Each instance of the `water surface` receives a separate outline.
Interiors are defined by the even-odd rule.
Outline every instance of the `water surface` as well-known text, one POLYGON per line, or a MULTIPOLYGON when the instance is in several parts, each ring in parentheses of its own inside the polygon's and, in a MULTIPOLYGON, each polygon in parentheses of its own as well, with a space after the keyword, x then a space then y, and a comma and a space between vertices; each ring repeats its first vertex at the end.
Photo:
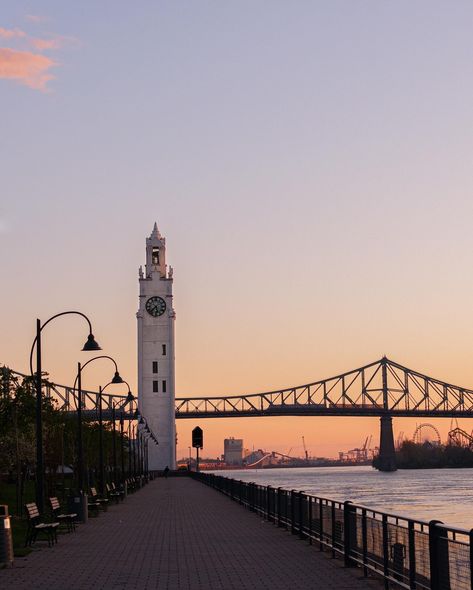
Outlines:
POLYGON ((300 490, 324 497, 341 501, 350 500, 358 504, 423 520, 437 519, 451 525, 469 529, 473 527, 473 469, 402 470, 392 473, 382 473, 368 466, 359 467, 281 468, 253 470, 236 470, 215 472, 216 474, 265 485, 300 490))

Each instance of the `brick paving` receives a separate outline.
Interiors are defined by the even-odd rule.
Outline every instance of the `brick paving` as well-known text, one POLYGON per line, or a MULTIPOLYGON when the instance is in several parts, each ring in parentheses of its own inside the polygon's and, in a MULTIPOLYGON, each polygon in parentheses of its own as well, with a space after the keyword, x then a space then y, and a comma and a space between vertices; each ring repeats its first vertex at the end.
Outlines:
POLYGON ((111 505, 107 512, 79 527, 75 534, 61 535, 58 544, 53 549, 38 543, 38 548, 25 558, 16 559, 14 567, 0 572, 0 588, 11 590, 88 590, 92 589, 137 590, 306 590, 331 589, 344 590, 381 589, 381 583, 373 579, 363 579, 359 569, 345 569, 340 559, 332 559, 296 536, 265 521, 223 495, 189 478, 157 479, 116 507, 111 505))

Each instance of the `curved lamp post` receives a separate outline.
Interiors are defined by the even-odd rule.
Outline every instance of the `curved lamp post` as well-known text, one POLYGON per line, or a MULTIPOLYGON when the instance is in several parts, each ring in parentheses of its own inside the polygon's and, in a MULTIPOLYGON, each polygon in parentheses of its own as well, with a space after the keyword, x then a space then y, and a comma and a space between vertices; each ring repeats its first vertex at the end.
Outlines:
POLYGON ((125 471, 124 448, 124 413, 123 409, 126 404, 129 403, 131 404, 135 398, 129 390, 126 402, 121 406, 120 411, 120 432, 121 448, 120 452, 121 474, 121 485, 124 486, 125 478, 125 471))
POLYGON ((149 468, 148 470, 149 462, 149 452, 148 448, 150 439, 157 445, 159 444, 156 437, 150 428, 146 419, 138 410, 135 414, 137 421, 137 438, 138 448, 139 474, 148 476, 149 468))
MULTIPOLYGON (((118 382, 113 380, 104 387, 100 389, 99 408, 100 447, 100 455, 101 493, 104 494, 104 478, 103 455, 103 436, 102 407, 102 393, 108 386, 118 382)), ((113 450, 113 475, 115 481, 117 469, 116 434, 116 410, 117 406, 120 402, 120 399, 115 402, 112 401, 112 426, 113 436, 112 440, 113 450)), ((124 380, 120 381, 128 386, 128 391, 127 395, 121 406, 121 416, 120 420, 121 428, 121 441, 122 445, 121 454, 121 463, 122 475, 123 473, 123 421, 123 409, 127 404, 132 402, 135 398, 130 389, 129 383, 124 380)))
MULTIPOLYGON (((146 472, 148 475, 148 443, 150 438, 157 446, 159 444, 156 437, 150 428, 145 417, 141 415, 140 411, 137 408, 134 413, 133 413, 128 425, 128 477, 136 474, 136 454, 137 448, 140 443, 137 441, 132 443, 132 438, 134 441, 135 432, 139 434, 140 431, 139 426, 144 426, 144 432, 147 437, 145 449, 142 450, 146 452, 146 456, 143 456, 146 467, 146 472), (137 419, 137 429, 134 424, 132 428, 131 422, 133 420, 137 419)), ((130 401, 136 401, 136 398, 130 401)))
POLYGON ((36 335, 31 348, 29 362, 31 375, 34 376, 33 367, 33 352, 36 345, 36 381, 35 385, 36 391, 36 504, 41 514, 44 510, 44 473, 42 423, 42 359, 41 336, 42 330, 53 320, 61 316, 74 314, 83 317, 88 324, 89 330, 89 335, 82 349, 85 352, 101 350, 101 348, 93 336, 91 323, 88 317, 83 313, 76 311, 66 311, 54 315, 42 324, 39 318, 36 322, 36 335))
MULTIPOLYGON (((88 360, 83 366, 79 361, 77 375, 74 384, 74 391, 77 383, 77 408, 78 424, 77 445, 78 449, 77 474, 78 492, 82 491, 84 484, 84 463, 82 437, 82 399, 81 378, 83 369, 92 362, 101 359, 107 359, 113 362, 115 369, 115 374, 109 384, 118 384, 123 383, 123 380, 119 374, 117 363, 112 357, 105 355, 101 355, 88 360)), ((102 397, 100 389, 99 394, 99 415, 101 412, 101 401, 102 397)), ((103 455, 100 459, 103 465, 103 455)), ((99 435, 101 438, 102 434, 99 435)))

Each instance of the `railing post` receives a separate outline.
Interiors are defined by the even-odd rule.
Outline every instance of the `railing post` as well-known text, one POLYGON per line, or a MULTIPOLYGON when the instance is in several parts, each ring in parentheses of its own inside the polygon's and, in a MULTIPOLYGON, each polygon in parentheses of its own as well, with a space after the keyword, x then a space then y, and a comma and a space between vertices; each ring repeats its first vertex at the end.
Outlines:
POLYGON ((285 503, 284 509, 285 525, 286 531, 288 528, 288 523, 289 519, 288 514, 288 510, 289 494, 287 490, 285 490, 284 495, 284 505, 285 503))
POLYGON ((416 586, 416 564, 415 541, 415 535, 414 522, 409 520, 408 525, 408 530, 409 552, 409 584, 411 590, 415 590, 416 586))
POLYGON ((437 520, 433 520, 429 522, 429 550, 430 564, 431 590, 450 590, 450 584, 449 559, 448 552, 448 539, 444 548, 441 543, 442 527, 442 522, 437 520))
POLYGON ((296 492, 295 490, 291 490, 291 533, 295 535, 295 500, 296 492))
POLYGON ((309 542, 311 546, 313 542, 312 536, 313 534, 312 525, 312 518, 313 520, 312 513, 312 507, 313 503, 312 500, 313 500, 312 496, 308 496, 307 498, 308 504, 308 530, 309 542))
POLYGON ((319 498, 319 520, 320 524, 319 529, 319 549, 322 553, 323 549, 323 537, 324 533, 323 512, 323 502, 321 498, 319 498))
POLYGON ((382 514, 382 533, 383 555, 383 561, 384 583, 385 587, 387 590, 389 586, 387 579, 389 575, 389 550, 388 527, 388 518, 386 514, 382 514))
POLYGON ((438 564, 437 557, 438 539, 439 531, 436 525, 438 524, 442 524, 441 521, 435 520, 431 520, 429 523, 429 546, 430 576, 431 590, 440 590, 439 577, 438 564))
POLYGON ((304 515, 303 504, 304 498, 306 497, 302 491, 300 491, 298 495, 298 499, 299 507, 298 505, 299 525, 299 536, 302 540, 303 539, 305 538, 304 529, 304 522, 303 513, 304 515))
POLYGON ((470 585, 472 590, 473 590, 473 529, 471 529, 469 535, 469 547, 470 567, 470 585))
POLYGON ((344 561, 345 567, 352 567, 354 564, 351 558, 351 550, 352 528, 351 516, 355 510, 350 501, 344 501, 344 537, 343 541, 344 545, 344 561))
POLYGON ((363 566, 363 571, 364 577, 368 576, 367 560, 368 554, 368 549, 367 524, 366 509, 362 508, 362 544, 363 566))
POLYGON ((271 511, 271 501, 272 489, 270 485, 266 486, 266 517, 269 522, 273 522, 273 519, 271 511))
POLYGON ((281 488, 278 488, 277 491, 276 501, 277 505, 277 521, 278 526, 281 526, 281 488))
POLYGON ((335 509, 335 505, 334 501, 331 501, 331 536, 332 554, 332 558, 336 557, 335 545, 336 541, 336 524, 335 509))

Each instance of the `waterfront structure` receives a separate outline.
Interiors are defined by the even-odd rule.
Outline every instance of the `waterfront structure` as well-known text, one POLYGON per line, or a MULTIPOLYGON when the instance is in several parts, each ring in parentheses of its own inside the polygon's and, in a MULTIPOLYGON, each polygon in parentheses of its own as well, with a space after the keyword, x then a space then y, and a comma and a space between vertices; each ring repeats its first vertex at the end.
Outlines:
POLYGON ((243 439, 236 439, 233 437, 224 440, 224 460, 227 465, 242 465, 243 457, 243 439))
MULTIPOLYGON (((395 471, 395 450, 392 419, 398 417, 473 418, 473 389, 461 387, 433 378, 383 357, 379 360, 351 371, 326 379, 303 385, 261 393, 228 396, 175 398, 175 417, 181 419, 193 419, 237 417, 289 416, 340 416, 351 417, 378 416, 380 420, 380 441, 377 468, 383 471, 395 471)), ((65 411, 76 411, 76 393, 74 388, 52 384, 44 384, 46 395, 54 395, 59 400, 59 407, 65 411)), ((81 411, 85 419, 96 420, 98 392, 86 392, 88 402, 94 406, 81 411)), ((126 398, 118 396, 105 396, 104 416, 111 410, 113 397, 118 397, 124 402, 126 398)), ((140 383, 147 379, 141 374, 140 383)), ((174 351, 174 339, 172 335, 172 351, 174 351)), ((164 336, 169 339, 171 331, 164 336)), ((173 276, 169 272, 168 280, 173 276)))
POLYGON ((145 416, 152 431, 156 434, 158 445, 150 447, 149 470, 175 469, 176 465, 175 393, 175 345, 174 328, 176 315, 173 306, 173 268, 166 265, 166 239, 160 234, 156 222, 152 232, 146 240, 146 262, 144 270, 140 266, 139 273, 139 308, 137 313, 138 333, 138 408, 141 414, 145 416))

